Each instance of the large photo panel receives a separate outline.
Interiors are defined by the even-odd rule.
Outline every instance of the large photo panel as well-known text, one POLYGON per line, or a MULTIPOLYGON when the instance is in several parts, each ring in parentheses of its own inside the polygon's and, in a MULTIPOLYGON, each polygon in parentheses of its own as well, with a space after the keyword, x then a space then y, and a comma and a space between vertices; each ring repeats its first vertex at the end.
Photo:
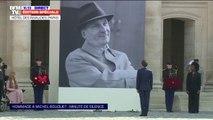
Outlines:
POLYGON ((59 79, 59 87, 72 87, 107 88, 135 88, 136 82, 136 74, 144 55, 144 33, 145 1, 61 1, 61 10, 60 33, 59 79))

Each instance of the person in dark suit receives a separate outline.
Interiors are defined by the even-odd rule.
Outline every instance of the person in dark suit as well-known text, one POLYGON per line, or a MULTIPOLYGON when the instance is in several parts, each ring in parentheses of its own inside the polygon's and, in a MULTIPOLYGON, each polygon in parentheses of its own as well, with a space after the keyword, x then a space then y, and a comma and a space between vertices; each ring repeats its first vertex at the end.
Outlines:
POLYGON ((187 78, 187 93, 189 97, 188 100, 188 112, 191 113, 198 113, 199 111, 199 97, 201 85, 201 74, 198 72, 199 68, 199 64, 197 62, 193 62, 191 65, 191 72, 188 73, 187 78))
POLYGON ((167 86, 166 85, 166 79, 170 78, 173 76, 171 75, 177 72, 173 69, 172 70, 172 65, 171 61, 167 61, 166 65, 166 69, 163 70, 163 89, 165 92, 165 98, 166 108, 167 112, 173 112, 172 110, 174 98, 175 89, 171 87, 167 86))
POLYGON ((152 71, 146 68, 148 64, 144 59, 142 62, 142 68, 137 71, 137 79, 136 86, 137 92, 138 92, 140 97, 141 111, 142 112, 140 116, 147 116, 149 108, 150 93, 152 89, 153 83, 153 76, 152 71))

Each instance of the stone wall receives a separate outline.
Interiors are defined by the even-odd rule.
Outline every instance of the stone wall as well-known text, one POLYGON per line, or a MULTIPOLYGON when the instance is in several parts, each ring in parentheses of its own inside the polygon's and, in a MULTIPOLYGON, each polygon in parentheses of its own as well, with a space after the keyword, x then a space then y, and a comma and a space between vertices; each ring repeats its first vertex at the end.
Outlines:
POLYGON ((7 15, 6 8, 6 4, 8 4, 4 1, 0 1, 0 19, 1 17, 0 22, 0 27, 1 25, 0 29, 1 33, 0 31, 0 57, 2 57, 6 62, 7 54, 7 49, 6 44, 7 46, 7 40, 6 42, 7 38, 7 33, 6 35, 7 31, 7 25, 6 27, 7 21, 6 17, 7 15))
MULTIPOLYGON (((202 66, 204 73, 206 73, 207 59, 207 40, 208 22, 207 24, 208 18, 208 2, 206 1, 163 1, 162 4, 162 14, 161 12, 162 17, 162 21, 169 18, 173 18, 184 21, 185 25, 184 44, 184 60, 185 68, 189 61, 195 58, 197 58, 201 61, 198 63, 202 66)), ((202 83, 204 86, 206 78, 206 74, 204 74, 202 83)), ((185 72, 184 85, 184 89, 185 87, 185 83, 187 72, 185 72)))
POLYGON ((161 81, 160 83, 161 78, 162 68, 162 34, 161 15, 161 1, 146 1, 146 5, 145 22, 145 31, 144 50, 144 59, 148 61, 149 65, 148 67, 150 67, 154 73, 153 76, 155 87, 161 87, 161 81))
POLYGON ((212 1, 208 1, 208 31, 207 36, 208 34, 207 38, 208 36, 207 45, 207 49, 206 60, 207 58, 206 65, 206 80, 207 84, 209 84, 213 85, 213 46, 212 48, 213 44, 213 26, 212 28, 213 24, 213 3, 212 1))
POLYGON ((33 94, 32 88, 30 84, 30 64, 31 44, 31 21, 13 21, 9 20, 9 15, 10 17, 11 13, 9 9, 10 6, 18 6, 29 5, 32 3, 29 1, 24 1, 20 2, 16 1, 1 1, 0 4, 0 32, 0 55, 4 60, 4 62, 8 65, 8 69, 6 71, 7 76, 12 71, 16 72, 16 78, 19 84, 20 89, 21 88, 26 89, 26 91, 24 95, 25 96, 24 100, 30 102, 34 101, 33 100, 32 92, 33 94))
MULTIPOLYGON (((162 27, 163 19, 168 18, 176 17, 177 18, 185 18, 195 20, 195 52, 193 57, 199 58, 201 63, 200 63, 203 68, 207 84, 213 84, 213 47, 213 33, 212 35, 213 28, 210 26, 213 26, 213 2, 209 1, 204 1, 200 2, 196 1, 190 2, 178 1, 180 2, 160 1, 146 1, 145 33, 145 51, 144 55, 145 59, 149 62, 149 67, 153 70, 154 76, 154 84, 160 87, 162 82, 160 82, 162 75, 162 44, 162 32, 163 28, 162 27)), ((19 1, 13 2, 0 1, 0 6, 0 55, 5 61, 8 65, 8 70, 6 72, 15 71, 17 75, 17 79, 20 84, 20 86, 27 90, 25 93, 26 101, 32 102, 33 96, 32 88, 30 84, 30 64, 31 28, 30 29, 31 24, 30 21, 10 21, 9 18, 10 13, 9 8, 10 5, 30 5, 30 2, 26 1, 18 2, 19 1)), ((53 83, 50 87, 50 98, 52 102, 57 102, 57 98, 58 76, 54 75, 57 71, 50 66, 50 77, 52 77, 53 83)), ((49 43, 53 45, 58 44, 57 38, 51 38, 51 33, 50 35, 51 43, 49 43)), ((58 58, 50 60, 50 64, 57 64, 58 58)), ((54 56, 55 53, 59 53, 55 51, 50 52, 50 58, 54 56)), ((59 29, 58 23, 56 26, 52 26, 51 28, 59 29)), ((55 21, 53 21, 49 24, 55 24, 55 21)), ((57 32, 52 29, 52 33, 57 32)))

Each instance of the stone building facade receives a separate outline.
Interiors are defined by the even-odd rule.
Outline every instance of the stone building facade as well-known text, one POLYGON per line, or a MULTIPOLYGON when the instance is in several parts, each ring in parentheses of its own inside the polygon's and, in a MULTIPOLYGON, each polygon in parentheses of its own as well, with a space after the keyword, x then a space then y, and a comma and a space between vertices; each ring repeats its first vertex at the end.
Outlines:
MULTIPOLYGON (((183 59, 180 66, 184 67, 186 63, 192 59, 197 58, 199 59, 204 72, 203 81, 203 91, 206 92, 211 91, 213 87, 213 26, 213 1, 146 1, 145 13, 145 23, 144 54, 144 58, 148 61, 150 66, 153 71, 154 75, 154 83, 155 91, 160 91, 162 83, 160 82, 162 70, 166 59, 171 58, 171 53, 165 52, 166 43, 170 43, 170 36, 177 33, 171 33, 165 37, 164 31, 170 32, 171 28, 178 25, 172 24, 175 20, 179 21, 183 26, 179 31, 184 31, 182 37, 183 41, 182 48, 184 53, 176 53, 181 55, 183 59), (167 57, 163 56, 167 53, 167 57), (166 23, 167 27, 164 26, 166 23)), ((33 94, 30 82, 31 40, 31 21, 9 21, 9 15, 11 14, 9 10, 9 6, 14 5, 18 5, 22 6, 32 4, 28 1, 0 1, 0 55, 8 65, 8 71, 15 71, 17 75, 17 79, 22 87, 26 90, 25 97, 25 101, 29 102, 33 102, 33 94)), ((58 80, 54 78, 49 90, 49 102, 57 102, 57 94, 58 80)), ((51 64, 57 63, 58 57, 56 59, 50 59, 50 77, 58 72, 51 64)), ((49 57, 54 58, 54 54, 58 53, 58 51, 52 48, 51 45, 59 44, 58 41, 51 40, 50 45, 50 53, 49 57)), ((59 29, 59 26, 51 26, 51 25, 56 23, 56 21, 51 21, 50 25, 50 39, 55 39, 51 37, 51 33, 52 29, 59 29)), ((58 1, 54 1, 50 4, 54 6, 54 2, 59 4, 58 1)), ((183 78, 185 77, 186 73, 183 73, 183 78)), ((172 49, 169 47, 168 51, 172 49)), ((60 7, 57 4, 56 7, 60 7)))

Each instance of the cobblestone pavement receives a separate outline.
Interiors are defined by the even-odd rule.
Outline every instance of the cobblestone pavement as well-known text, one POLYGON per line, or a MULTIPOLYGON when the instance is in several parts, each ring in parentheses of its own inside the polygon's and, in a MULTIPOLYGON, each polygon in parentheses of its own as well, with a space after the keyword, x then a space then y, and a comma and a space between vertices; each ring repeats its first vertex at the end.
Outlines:
POLYGON ((171 113, 163 112, 149 112, 149 115, 146 117, 142 117, 138 115, 141 113, 137 112, 109 112, 105 111, 103 112, 83 111, 59 111, 52 110, 48 111, 13 111, 1 112, 0 115, 0 120, 41 120, 45 119, 50 120, 139 120, 143 119, 154 120, 195 120, 193 119, 200 120, 206 120, 213 119, 213 112, 201 112, 198 114, 190 114, 186 112, 175 112, 171 113))

